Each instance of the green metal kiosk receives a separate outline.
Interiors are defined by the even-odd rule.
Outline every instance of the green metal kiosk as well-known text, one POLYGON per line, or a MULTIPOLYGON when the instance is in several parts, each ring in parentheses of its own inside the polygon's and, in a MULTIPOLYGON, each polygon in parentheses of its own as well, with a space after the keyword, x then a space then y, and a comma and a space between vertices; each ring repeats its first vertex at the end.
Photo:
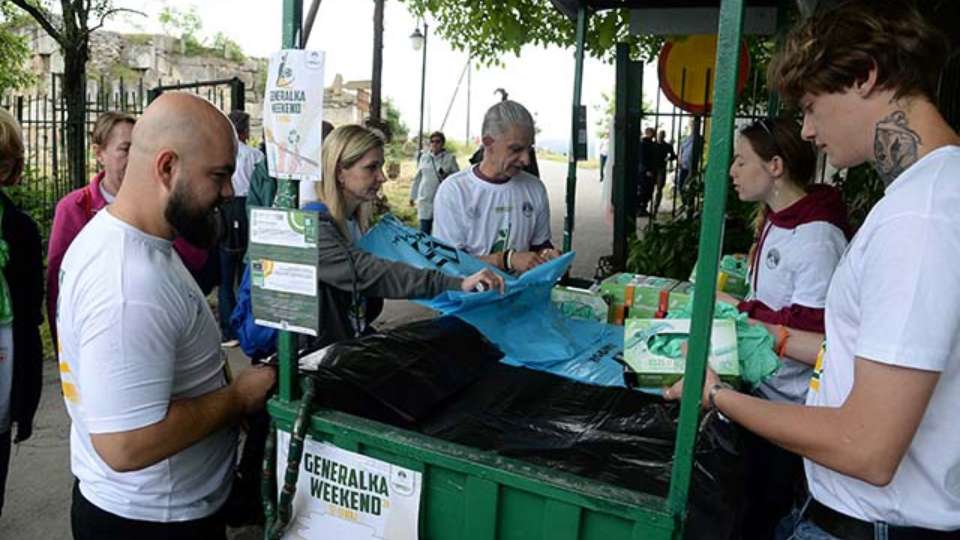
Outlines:
MULTIPOLYGON (((312 393, 308 377, 298 377, 294 335, 282 331, 279 341, 279 391, 267 405, 274 426, 297 436, 306 433, 310 438, 329 442, 341 448, 422 473, 419 530, 420 538, 445 540, 542 539, 648 540, 681 538, 689 489, 714 304, 715 285, 722 242, 727 176, 734 130, 735 91, 745 0, 723 0, 719 2, 695 2, 719 7, 719 36, 710 161, 706 172, 706 189, 699 245, 699 267, 689 353, 669 493, 664 499, 436 439, 332 410, 316 410, 304 416, 312 393)), ((658 4, 658 1, 563 2, 576 7, 578 46, 574 114, 578 112, 586 19, 591 10, 658 4)), ((265 503, 268 519, 267 537, 276 537, 289 518, 291 494, 282 489, 277 503, 276 486, 265 482, 265 503)), ((303 0, 283 0, 283 48, 294 48, 298 42, 303 0)), ((572 232, 574 198, 572 189, 568 189, 564 247, 569 250, 572 232)), ((294 182, 282 181, 278 206, 296 207, 294 182)), ((636 89, 620 83, 626 79, 618 63, 617 101, 629 104, 636 89)), ((629 107, 617 108, 617 137, 626 136, 629 107)), ((576 162, 571 158, 568 188, 575 186, 576 162)), ((623 187, 623 152, 614 165, 623 187)), ((268 456, 274 451, 275 434, 268 442, 268 456)), ((298 463, 287 474, 296 474, 298 463)), ((577 123, 574 117, 574 143, 577 123)), ((267 459, 265 467, 274 467, 267 459)))

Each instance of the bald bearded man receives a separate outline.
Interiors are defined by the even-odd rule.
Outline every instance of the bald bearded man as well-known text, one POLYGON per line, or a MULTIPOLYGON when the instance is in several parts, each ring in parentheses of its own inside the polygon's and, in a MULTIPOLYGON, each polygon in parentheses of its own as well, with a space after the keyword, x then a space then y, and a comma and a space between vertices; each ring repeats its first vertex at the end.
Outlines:
POLYGON ((71 469, 76 478, 71 516, 74 538, 197 539, 225 538, 225 524, 220 510, 230 493, 237 440, 237 424, 241 416, 261 409, 276 376, 269 367, 244 370, 231 384, 225 381, 218 326, 199 288, 171 246, 176 234, 198 246, 210 246, 217 236, 217 206, 232 195, 231 178, 234 167, 235 139, 229 120, 208 102, 191 94, 169 93, 152 102, 134 128, 125 178, 114 203, 96 215, 75 239, 63 259, 57 320, 60 331, 60 368, 64 398, 71 421, 71 469))

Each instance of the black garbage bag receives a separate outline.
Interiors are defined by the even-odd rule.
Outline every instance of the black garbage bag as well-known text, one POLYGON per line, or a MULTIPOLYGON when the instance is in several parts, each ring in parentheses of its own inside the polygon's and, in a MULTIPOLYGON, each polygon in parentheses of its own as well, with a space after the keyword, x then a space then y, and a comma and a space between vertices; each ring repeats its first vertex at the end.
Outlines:
MULTIPOLYGON (((451 316, 415 324, 384 333, 336 345, 314 376, 321 405, 424 433, 430 436, 560 470, 640 492, 665 497, 670 483, 679 405, 634 390, 585 384, 544 372, 499 364, 500 352, 469 325, 451 316)), ((688 501, 687 538, 734 538, 743 501, 741 490, 743 483, 736 427, 711 417, 703 423, 698 439, 688 501)))
MULTIPOLYGON (((627 389, 589 385, 542 372, 498 364, 419 428, 427 435, 561 470, 633 490, 663 497, 667 495, 672 468, 679 404, 665 402, 658 397, 627 389)), ((696 449, 688 503, 687 538, 731 539, 739 523, 742 477, 736 428, 712 416, 703 425, 696 449)))
POLYGON ((449 316, 405 325, 393 330, 331 345, 317 372, 305 372, 317 382, 316 404, 402 427, 410 427, 434 411, 443 402, 478 380, 486 371, 497 365, 503 354, 474 327, 456 317, 449 316))

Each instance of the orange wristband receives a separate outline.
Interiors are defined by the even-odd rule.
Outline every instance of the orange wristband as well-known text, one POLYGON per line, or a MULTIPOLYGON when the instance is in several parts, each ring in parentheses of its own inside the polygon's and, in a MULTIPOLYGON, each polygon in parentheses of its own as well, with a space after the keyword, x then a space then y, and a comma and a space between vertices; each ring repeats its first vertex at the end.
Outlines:
POLYGON ((776 344, 775 351, 780 358, 784 357, 787 342, 790 336, 790 332, 782 325, 778 325, 778 335, 776 344))

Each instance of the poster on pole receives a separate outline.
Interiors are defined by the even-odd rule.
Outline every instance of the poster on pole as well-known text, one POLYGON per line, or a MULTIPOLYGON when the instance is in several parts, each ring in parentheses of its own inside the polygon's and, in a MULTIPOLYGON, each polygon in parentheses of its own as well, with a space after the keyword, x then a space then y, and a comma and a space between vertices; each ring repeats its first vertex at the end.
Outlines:
MULTIPOLYGON (((418 540, 418 534, 422 476, 419 472, 345 450, 326 442, 314 441, 308 435, 305 439, 296 492, 292 504, 292 517, 283 539, 288 540, 310 540, 318 538, 335 538, 339 540, 418 540)), ((278 430, 277 447, 277 464, 278 494, 281 490, 286 470, 290 433, 278 430)))
POLYGON ((286 49, 272 55, 269 64, 263 113, 264 133, 269 172, 272 177, 298 180, 319 181, 321 177, 320 163, 323 111, 325 54, 321 51, 286 49))
POLYGON ((317 274, 319 221, 316 213, 298 210, 250 208, 250 238, 248 251, 251 268, 251 295, 254 320, 258 325, 316 336, 319 328, 319 307, 317 274))

